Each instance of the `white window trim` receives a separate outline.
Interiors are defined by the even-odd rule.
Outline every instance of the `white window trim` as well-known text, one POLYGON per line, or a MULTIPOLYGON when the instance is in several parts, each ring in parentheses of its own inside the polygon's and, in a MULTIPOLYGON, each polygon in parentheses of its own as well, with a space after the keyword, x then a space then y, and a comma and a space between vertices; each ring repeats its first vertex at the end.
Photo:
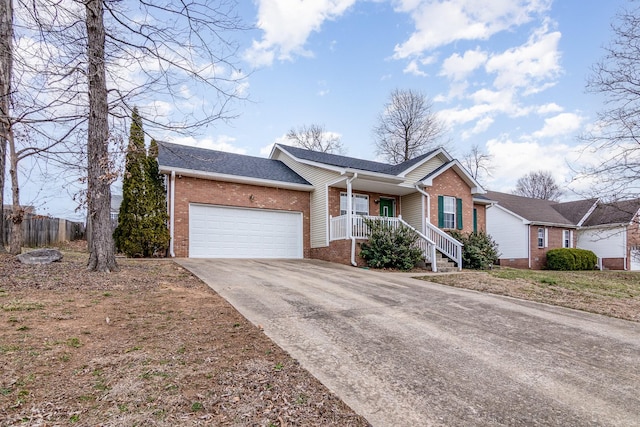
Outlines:
POLYGON ((571 230, 563 230, 562 235, 562 240, 563 248, 572 248, 573 246, 573 231, 571 230))
POLYGON ((457 224, 456 220, 457 202, 456 197, 450 196, 443 196, 443 229, 455 229, 457 224), (447 200, 453 200, 452 207, 452 211, 447 211, 447 200), (447 221, 447 215, 452 215, 452 222, 451 226, 448 226, 447 221))
MULTIPOLYGON (((369 196, 365 194, 352 193, 352 207, 354 215, 360 215, 369 216, 369 196), (362 202, 362 206, 366 203, 366 211, 362 210, 358 211, 357 209, 358 205, 357 200, 363 200, 366 202, 362 202)), ((346 210, 346 202, 347 192, 340 192, 340 215, 346 215, 347 211, 346 210), (343 207, 343 195, 345 200, 344 206, 344 210, 343 207)))
POLYGON ((539 248, 543 248, 547 247, 548 236, 548 232, 547 228, 539 227, 537 229, 537 247, 539 248), (542 245, 540 241, 541 236, 541 230, 544 230, 542 234, 542 245))

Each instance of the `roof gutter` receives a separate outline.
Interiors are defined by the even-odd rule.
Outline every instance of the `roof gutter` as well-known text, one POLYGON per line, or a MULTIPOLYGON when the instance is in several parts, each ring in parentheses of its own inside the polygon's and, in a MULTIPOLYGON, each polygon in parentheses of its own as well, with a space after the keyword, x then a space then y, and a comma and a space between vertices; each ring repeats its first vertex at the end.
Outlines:
POLYGON ((176 168, 169 166, 160 166, 160 173, 174 173, 180 176, 199 178, 204 179, 255 185, 278 188, 306 191, 311 191, 315 188, 310 184, 295 183, 259 178, 254 178, 228 174, 200 171, 190 169, 176 168))

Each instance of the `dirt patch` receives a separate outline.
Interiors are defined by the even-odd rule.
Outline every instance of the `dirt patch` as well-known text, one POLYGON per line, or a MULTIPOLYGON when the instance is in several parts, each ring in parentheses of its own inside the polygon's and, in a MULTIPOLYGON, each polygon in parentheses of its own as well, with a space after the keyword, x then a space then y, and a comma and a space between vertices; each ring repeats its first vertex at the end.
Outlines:
POLYGON ((640 274, 625 272, 531 272, 532 278, 499 278, 487 272, 466 271, 459 273, 426 276, 419 279, 456 287, 497 294, 576 309, 634 321, 640 321, 640 274))
POLYGON ((141 425, 302 426, 311 425, 368 426, 367 421, 355 413, 218 295, 184 269, 169 260, 141 260, 119 259, 120 271, 114 274, 85 272, 87 253, 65 252, 65 258, 60 262, 45 266, 26 266, 7 255, 0 255, 0 355, 2 362, 0 381, 0 425, 141 425))

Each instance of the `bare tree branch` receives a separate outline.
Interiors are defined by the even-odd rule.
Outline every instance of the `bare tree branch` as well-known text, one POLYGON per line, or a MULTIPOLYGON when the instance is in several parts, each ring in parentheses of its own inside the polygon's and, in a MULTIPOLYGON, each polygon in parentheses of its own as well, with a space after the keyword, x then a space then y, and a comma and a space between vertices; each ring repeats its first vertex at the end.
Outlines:
POLYGON ((546 171, 538 171, 534 172, 531 172, 518 179, 514 194, 526 197, 549 200, 558 201, 563 194, 562 190, 558 186, 550 172, 546 171))
POLYGON ((304 125, 298 128, 291 128, 287 134, 287 139, 291 141, 296 146, 310 150, 336 154, 344 154, 344 149, 339 135, 326 131, 324 125, 312 124, 308 126, 304 125))
POLYGON ((432 103, 424 94, 411 90, 404 90, 396 89, 391 93, 389 102, 385 106, 384 110, 379 114, 377 125, 372 129, 378 154, 391 163, 398 164, 422 154, 437 147, 440 140, 447 132, 444 124, 433 111, 432 103))

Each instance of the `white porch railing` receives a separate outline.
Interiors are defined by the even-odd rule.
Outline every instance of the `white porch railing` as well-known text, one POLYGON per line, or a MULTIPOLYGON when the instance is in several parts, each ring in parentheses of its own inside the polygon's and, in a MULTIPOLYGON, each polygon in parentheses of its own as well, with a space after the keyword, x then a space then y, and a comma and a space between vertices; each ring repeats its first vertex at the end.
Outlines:
MULTIPOLYGON (((394 217, 366 216, 359 215, 353 216, 353 220, 351 237, 354 237, 358 239, 368 239, 370 232, 369 228, 364 221, 368 219, 384 223, 389 227, 394 228, 398 227, 399 222, 399 218, 394 217)), ((330 217, 330 241, 339 240, 348 238, 347 233, 347 215, 342 215, 337 217, 330 217)))
POLYGON ((446 256, 456 262, 459 270, 462 270, 462 250, 463 244, 438 228, 427 222, 426 224, 427 228, 426 236, 431 240, 435 242, 437 249, 446 256))
MULTIPOLYGON (((359 239, 366 239, 370 236, 370 231, 365 221, 367 219, 385 224, 391 228, 397 228, 401 224, 405 225, 417 233, 419 237, 418 244, 422 250, 426 262, 432 264, 433 271, 437 271, 435 262, 431 262, 435 259, 436 243, 403 220, 399 217, 362 216, 353 216, 352 232, 351 237, 359 239)), ((336 217, 330 217, 330 241, 345 239, 348 238, 347 233, 347 215, 343 215, 336 217)))

